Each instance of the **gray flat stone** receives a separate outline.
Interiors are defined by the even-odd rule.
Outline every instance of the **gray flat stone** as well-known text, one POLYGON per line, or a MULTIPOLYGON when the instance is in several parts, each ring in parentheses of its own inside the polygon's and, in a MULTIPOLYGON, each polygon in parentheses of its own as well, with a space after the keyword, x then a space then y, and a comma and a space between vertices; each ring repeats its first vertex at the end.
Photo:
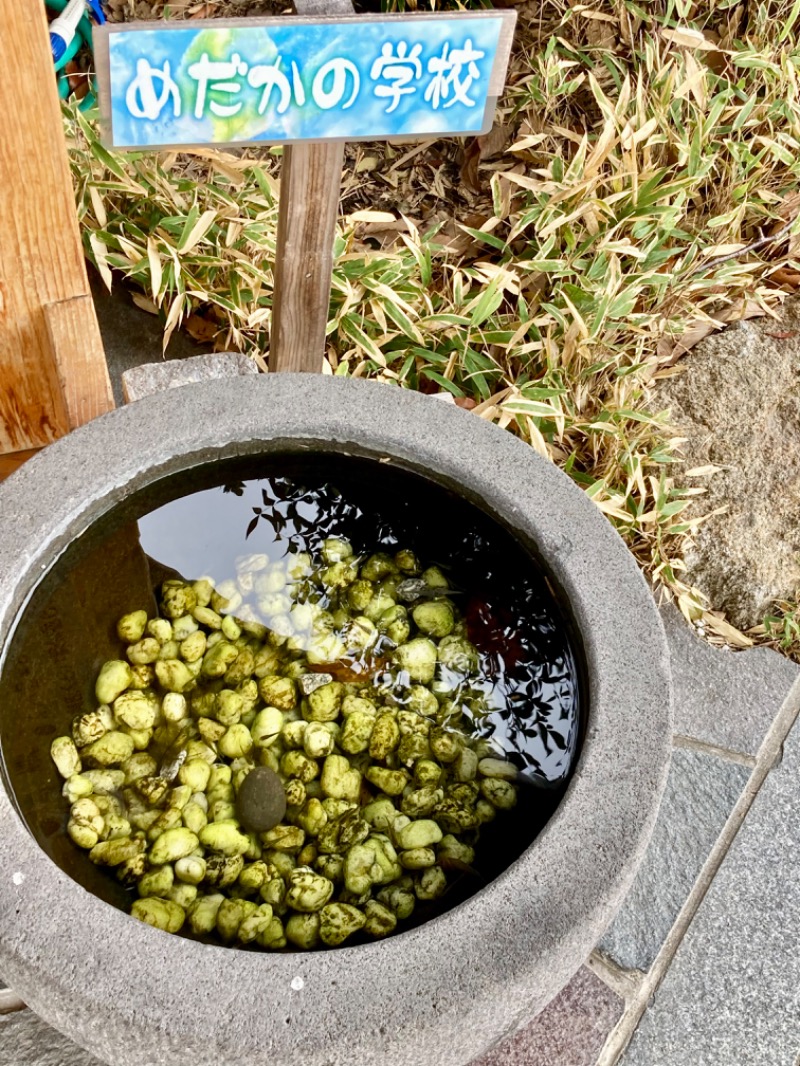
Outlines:
POLYGON ((532 1023, 475 1062, 470 1066, 593 1066, 610 1032, 621 1016, 624 1008, 624 1002, 585 966, 532 1023))
POLYGON ((104 1066, 98 1059, 49 1026, 30 1010, 26 1010, 0 1017, 0 1066, 104 1066))
POLYGON ((703 641, 685 621, 676 608, 670 607, 661 611, 670 646, 673 678, 675 687, 674 728, 676 733, 737 752, 755 755, 766 733, 793 685, 800 677, 800 667, 771 649, 758 647, 738 653, 715 648, 703 641))
POLYGON ((800 882, 797 875, 797 857, 800 852, 800 725, 796 725, 785 744, 783 762, 769 774, 696 916, 623 1061, 625 1066, 797 1066, 800 1043, 800 882))
POLYGON ((625 968, 645 971, 649 969, 688 895, 750 773, 748 768, 702 752, 678 748, 674 751, 667 785, 651 843, 630 892, 612 925, 599 944, 600 949, 625 968))
POLYGON ((123 390, 125 402, 129 403, 165 390, 199 383, 211 380, 259 374, 255 363, 242 353, 212 353, 184 359, 145 364, 125 371, 122 375, 123 390))

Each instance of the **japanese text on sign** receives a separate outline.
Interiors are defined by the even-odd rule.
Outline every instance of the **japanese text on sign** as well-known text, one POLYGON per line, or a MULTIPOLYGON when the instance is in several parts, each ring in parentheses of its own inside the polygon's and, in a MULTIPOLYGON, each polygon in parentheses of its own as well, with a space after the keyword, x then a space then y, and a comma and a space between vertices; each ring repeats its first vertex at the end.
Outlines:
POLYGON ((107 74, 112 144, 122 147, 215 143, 276 142, 337 138, 346 139, 481 132, 489 123, 507 59, 499 45, 507 14, 316 20, 239 20, 238 24, 207 23, 190 27, 106 31, 108 64, 107 74))

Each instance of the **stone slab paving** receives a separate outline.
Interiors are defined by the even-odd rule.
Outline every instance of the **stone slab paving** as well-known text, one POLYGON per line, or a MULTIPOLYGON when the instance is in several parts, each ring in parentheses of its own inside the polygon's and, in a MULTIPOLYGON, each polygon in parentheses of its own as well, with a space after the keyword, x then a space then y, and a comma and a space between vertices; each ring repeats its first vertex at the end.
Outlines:
POLYGON ((0 1066, 104 1066, 99 1060, 47 1025, 29 1009, 0 1017, 0 1066))
POLYGON ((754 648, 742 653, 712 647, 693 631, 675 607, 662 609, 662 616, 670 643, 675 688, 674 729, 676 734, 691 737, 707 744, 737 752, 755 755, 788 690, 798 675, 798 666, 767 648, 754 648))
POLYGON ((583 967, 567 986, 534 1021, 500 1046, 474 1062, 470 1066, 593 1066, 611 1030, 623 1013, 625 1002, 589 970, 583 967))
POLYGON ((701 751, 677 748, 673 752, 669 779, 650 846, 628 897, 599 947, 622 968, 647 971, 653 963, 710 852, 750 775, 749 768, 701 751))
POLYGON ((796 1066, 800 1053, 800 880, 797 869, 800 852, 800 722, 785 741, 783 761, 770 772, 695 917, 622 1062, 626 1066, 796 1066))

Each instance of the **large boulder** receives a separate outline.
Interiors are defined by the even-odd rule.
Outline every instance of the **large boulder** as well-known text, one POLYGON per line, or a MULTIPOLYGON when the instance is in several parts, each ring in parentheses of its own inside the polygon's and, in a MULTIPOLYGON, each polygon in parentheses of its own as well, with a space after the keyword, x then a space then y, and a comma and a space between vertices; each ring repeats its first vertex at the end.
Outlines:
POLYGON ((780 323, 767 316, 742 322, 709 337, 685 356, 681 373, 658 384, 656 406, 671 409, 671 422, 686 440, 682 450, 687 470, 711 464, 722 468, 707 481, 708 492, 692 504, 691 515, 706 514, 724 506, 725 513, 712 516, 699 530, 694 548, 687 554, 685 579, 705 593, 714 609, 724 610, 732 624, 744 629, 760 622, 776 598, 794 598, 800 587, 800 300, 788 305, 780 323))

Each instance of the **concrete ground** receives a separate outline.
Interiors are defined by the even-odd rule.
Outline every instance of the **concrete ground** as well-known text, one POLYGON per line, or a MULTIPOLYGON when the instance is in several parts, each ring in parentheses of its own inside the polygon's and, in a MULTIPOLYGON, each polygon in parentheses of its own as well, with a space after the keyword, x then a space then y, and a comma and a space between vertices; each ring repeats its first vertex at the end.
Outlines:
MULTIPOLYGON (((572 981, 534 1022, 480 1059, 478 1066, 800 1066, 800 887, 796 859, 800 846, 800 668, 774 652, 759 648, 737 653, 711 648, 671 609, 663 613, 671 648, 676 689, 675 729, 669 781, 651 844, 630 894, 610 929, 572 981)), ((100 1066, 99 1062, 15 1002, 12 992, 0 993, 0 1039, 0 1066, 100 1066)), ((160 358, 160 328, 127 305, 99 297, 99 311, 117 395, 119 374, 130 366, 160 358)), ((201 349, 182 341, 179 356, 198 354, 201 349)))

